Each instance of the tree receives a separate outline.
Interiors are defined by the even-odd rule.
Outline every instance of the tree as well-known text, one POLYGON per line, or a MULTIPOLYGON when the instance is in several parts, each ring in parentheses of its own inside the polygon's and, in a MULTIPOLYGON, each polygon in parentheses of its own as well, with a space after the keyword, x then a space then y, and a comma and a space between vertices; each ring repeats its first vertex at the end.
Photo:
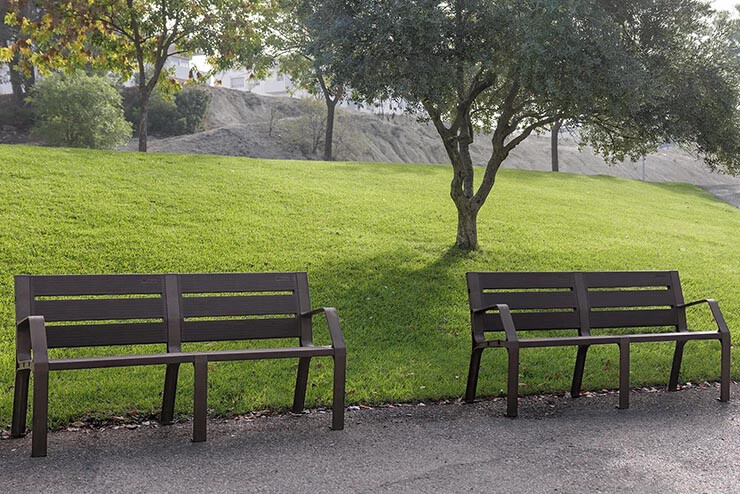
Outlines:
POLYGON ((296 87, 323 98, 326 106, 326 121, 324 126, 323 158, 327 161, 333 160, 333 148, 336 106, 347 96, 348 91, 346 85, 335 83, 333 75, 313 54, 316 41, 319 37, 307 20, 318 14, 314 2, 298 0, 278 0, 271 16, 265 18, 265 30, 268 34, 267 42, 272 48, 280 71, 289 75, 296 87))
POLYGON ((458 213, 456 245, 463 249, 477 249, 477 216, 495 184, 497 173, 510 152, 533 132, 540 132, 562 119, 578 126, 580 138, 608 159, 636 158, 660 142, 674 142, 692 148, 712 167, 734 172, 740 171, 740 68, 736 57, 737 41, 730 36, 738 21, 716 16, 702 0, 628 0, 617 2, 602 0, 404 0, 323 0, 310 20, 312 30, 321 36, 313 46, 314 57, 334 74, 336 84, 349 84, 356 94, 368 101, 390 97, 403 100, 432 121, 443 142, 453 169, 450 194, 458 213), (479 130, 492 135, 492 152, 480 176, 476 177, 469 149, 479 130))
POLYGON ((46 12, 37 20, 26 17, 18 7, 7 16, 10 23, 21 26, 24 35, 13 45, 13 54, 24 56, 27 63, 34 64, 43 69, 71 68, 92 65, 119 73, 127 80, 134 74, 139 93, 140 118, 138 123, 139 151, 147 151, 147 122, 150 98, 158 84, 169 81, 165 63, 172 56, 197 52, 210 56, 210 63, 219 71, 234 65, 259 65, 257 61, 261 53, 261 42, 253 21, 260 16, 261 3, 256 0, 67 0, 63 2, 48 0, 38 0, 37 4, 46 12))
POLYGON ((54 73, 40 80, 34 87, 29 98, 36 117, 36 121, 32 130, 33 134, 50 145, 104 149, 110 149, 125 143, 131 136, 131 125, 126 121, 121 104, 122 96, 109 81, 99 76, 90 76, 81 71, 70 73, 54 73))
MULTIPOLYGON (((24 73, 19 67, 21 59, 20 54, 16 53, 7 53, 8 76, 16 102, 21 105, 30 91, 35 81, 35 75, 33 69, 29 70, 24 73)), ((9 47, 13 45, 17 40, 19 29, 7 23, 2 22, 11 10, 11 0, 0 0, 0 50, 5 50, 10 51, 9 47)), ((18 1, 16 8, 21 11, 26 18, 38 19, 41 13, 32 0, 25 0, 23 1, 18 1)))
POLYGON ((559 172, 559 153, 558 149, 559 137, 560 130, 562 126, 562 120, 558 119, 553 122, 551 130, 551 164, 553 172, 559 172))

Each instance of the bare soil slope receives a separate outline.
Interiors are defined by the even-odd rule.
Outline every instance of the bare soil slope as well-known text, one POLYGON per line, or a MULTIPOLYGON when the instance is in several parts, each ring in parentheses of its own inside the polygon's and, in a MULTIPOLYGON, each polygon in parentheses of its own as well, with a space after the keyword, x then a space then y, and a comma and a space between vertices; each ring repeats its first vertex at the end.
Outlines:
MULTIPOLYGON (((302 132, 312 105, 304 100, 268 97, 222 88, 211 88, 213 96, 204 132, 164 139, 152 139, 150 146, 151 151, 214 154, 263 158, 292 159, 319 159, 297 143, 305 136, 295 134, 302 132)), ((433 127, 407 116, 385 116, 340 109, 341 119, 337 128, 337 147, 336 156, 337 160, 372 162, 448 163, 446 154, 433 127)), ((647 157, 646 180, 660 182, 686 182, 701 186, 722 199, 740 207, 740 179, 709 172, 702 162, 684 151, 676 148, 657 151, 647 157)), ((589 148, 580 151, 574 138, 564 132, 560 142, 560 171, 579 174, 601 174, 636 179, 642 179, 642 163, 625 162, 610 166, 589 148)), ((535 170, 548 170, 550 166, 550 135, 533 135, 516 148, 505 164, 506 167, 535 170)), ((473 148, 474 162, 484 164, 490 152, 490 143, 485 136, 479 136, 473 148)))

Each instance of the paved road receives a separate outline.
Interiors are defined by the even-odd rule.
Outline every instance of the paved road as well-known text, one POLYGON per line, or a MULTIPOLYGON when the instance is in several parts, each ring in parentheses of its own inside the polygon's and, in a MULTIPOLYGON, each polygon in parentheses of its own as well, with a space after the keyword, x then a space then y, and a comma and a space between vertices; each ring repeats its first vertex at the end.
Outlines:
MULTIPOLYGON (((209 442, 198 444, 189 443, 190 422, 169 427, 50 433, 49 458, 30 459, 30 438, 0 441, 3 493, 34 492, 289 492, 413 492, 592 493, 596 492, 679 493, 740 493, 740 399, 726 404, 717 402, 717 387, 669 393, 633 392, 631 410, 615 410, 616 394, 571 400, 563 397, 529 397, 522 400, 520 418, 513 420, 502 417, 504 403, 501 399, 469 405, 447 404, 348 411, 346 431, 329 431, 330 415, 326 413, 209 422, 209 442)), ((734 397, 740 396, 740 387, 733 385, 734 397)))

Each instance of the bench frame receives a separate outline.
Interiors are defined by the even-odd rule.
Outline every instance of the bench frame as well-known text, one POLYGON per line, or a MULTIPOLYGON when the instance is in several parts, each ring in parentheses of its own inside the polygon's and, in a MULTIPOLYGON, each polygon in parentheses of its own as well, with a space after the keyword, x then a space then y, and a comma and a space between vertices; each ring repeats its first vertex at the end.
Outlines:
MULTIPOLYGON (((11 435, 19 438, 25 434, 30 377, 33 373, 32 457, 46 456, 48 419, 48 377, 49 371, 151 365, 166 365, 161 422, 166 425, 173 421, 178 372, 180 364, 187 363, 194 365, 194 403, 193 442, 206 441, 208 362, 281 358, 298 358, 299 362, 292 410, 298 414, 304 408, 310 362, 312 357, 333 357, 334 371, 332 430, 343 430, 346 363, 346 348, 337 313, 334 308, 310 309, 307 274, 300 273, 246 273, 179 275, 78 275, 40 276, 20 275, 15 278, 16 296, 16 371, 11 435), (251 321, 250 328, 257 335, 238 335, 238 324, 228 330, 238 338, 221 337, 210 340, 207 330, 190 329, 188 333, 183 332, 187 306, 183 302, 182 283, 188 280, 193 284, 203 283, 209 287, 205 292, 251 292, 250 282, 254 282, 256 292, 291 291, 292 295, 282 297, 255 297, 246 306, 258 314, 285 313, 286 300, 294 297, 295 309, 289 309, 296 319, 281 324, 282 331, 294 324, 301 326, 297 334, 278 334, 269 322, 251 321), (101 332, 81 330, 81 325, 71 325, 71 335, 57 333, 50 346, 48 342, 48 326, 42 313, 32 310, 37 296, 67 297, 93 295, 100 296, 138 295, 144 293, 153 294, 151 298, 126 300, 123 310, 119 299, 55 301, 44 306, 56 311, 56 321, 85 321, 85 306, 93 311, 91 319, 138 319, 134 314, 153 315, 151 299, 159 295, 163 304, 161 314, 163 329, 141 324, 140 342, 126 325, 97 324, 90 328, 101 332), (48 348, 127 345, 166 343, 166 352, 152 354, 97 357, 49 359, 48 348), (181 351, 183 342, 222 341, 298 336, 300 347, 188 352, 181 351), (328 346, 314 346, 311 319, 322 312, 326 317, 332 344, 328 346)), ((236 309, 226 309, 231 300, 225 300, 215 314, 236 309)))
MULTIPOLYGON (((669 392, 677 389, 684 347, 689 340, 719 340, 721 347, 720 401, 727 402, 730 394, 731 334, 717 302, 711 298, 684 303, 678 271, 633 272, 489 273, 467 272, 472 332, 472 350, 465 399, 469 404, 475 400, 482 351, 488 348, 506 348, 508 355, 506 416, 514 418, 518 415, 519 356, 521 348, 567 346, 578 346, 571 391, 571 397, 576 398, 580 396, 587 351, 591 345, 614 344, 619 348, 619 409, 629 409, 630 344, 634 343, 668 341, 676 343, 668 387, 669 392), (628 324, 620 325, 617 321, 626 319, 615 310, 614 314, 601 313, 598 325, 593 324, 595 317, 591 305, 595 297, 590 289, 596 287, 626 288, 663 285, 669 289, 664 296, 673 298, 661 314, 673 313, 675 331, 630 334, 592 335, 590 330, 621 327, 651 327, 652 311, 635 311, 628 324), (538 338, 520 338, 513 309, 561 309, 565 307, 573 308, 576 323, 537 329, 527 328, 527 332, 550 329, 577 330, 578 336, 538 338), (699 304, 708 304, 717 327, 717 331, 688 331, 686 308, 699 304), (553 303, 554 298, 546 293, 513 293, 518 290, 554 287, 569 289, 573 304, 553 303), (485 333, 493 331, 504 332, 505 339, 486 339, 485 333), (500 327, 492 328, 488 317, 495 314, 500 327), (571 279, 566 283, 553 282, 553 276, 571 279), (487 290, 511 291, 502 294, 486 293, 487 290), (500 303, 507 299, 516 301, 512 304, 500 303)), ((648 301, 641 305, 639 292, 622 292, 617 295, 601 295, 599 307, 622 308, 656 306, 648 301)))

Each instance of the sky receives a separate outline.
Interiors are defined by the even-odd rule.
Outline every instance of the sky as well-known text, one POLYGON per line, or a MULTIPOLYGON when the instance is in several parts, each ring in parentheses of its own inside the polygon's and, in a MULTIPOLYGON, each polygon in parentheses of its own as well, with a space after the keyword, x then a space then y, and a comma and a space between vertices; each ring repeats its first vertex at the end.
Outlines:
POLYGON ((716 9, 721 9, 734 11, 734 6, 740 2, 740 0, 714 0, 712 3, 716 9))

